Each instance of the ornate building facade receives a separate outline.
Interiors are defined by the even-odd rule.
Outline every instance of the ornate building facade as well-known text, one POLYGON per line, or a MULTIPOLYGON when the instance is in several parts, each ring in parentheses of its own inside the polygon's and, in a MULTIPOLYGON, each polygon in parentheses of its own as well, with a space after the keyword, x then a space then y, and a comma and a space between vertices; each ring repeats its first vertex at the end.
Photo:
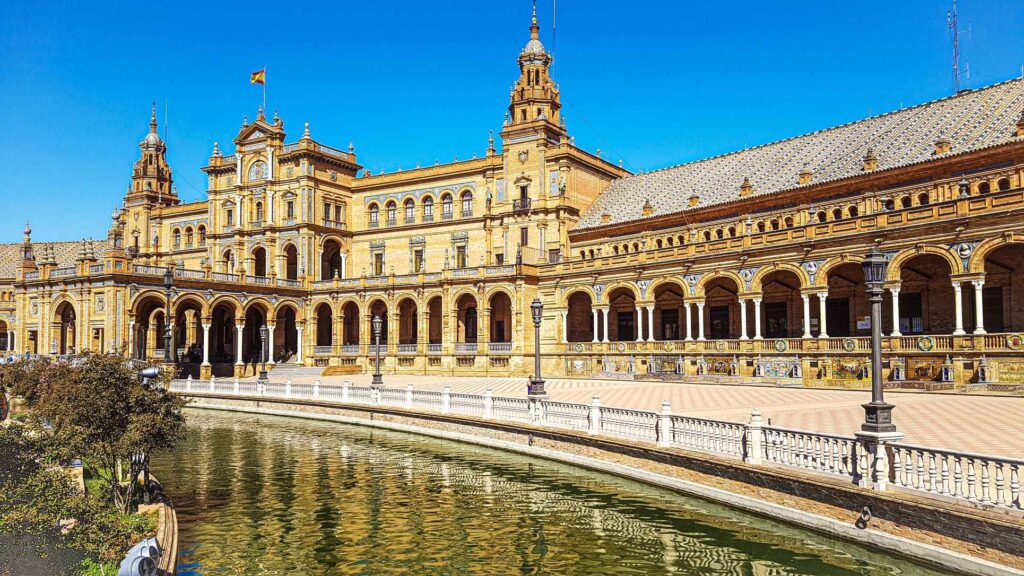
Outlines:
POLYGON ((535 349, 529 303, 537 297, 545 304, 540 347, 545 375, 638 379, 681 378, 728 382, 868 386, 869 325, 861 258, 874 245, 889 255, 883 325, 886 376, 896 387, 1018 387, 1024 383, 1024 188, 1024 80, 1014 80, 791 139, 648 173, 634 174, 576 146, 562 119, 560 94, 534 16, 501 131, 480 157, 383 174, 363 170, 351 144, 343 151, 314 140, 309 126, 290 144, 279 116, 244 121, 227 156, 215 142, 207 167, 207 200, 183 204, 177 194, 153 113, 128 189, 103 241, 35 243, 27 226, 22 244, 0 245, 0 349, 40 354, 115 351, 134 357, 170 360, 197 377, 253 374, 265 326, 272 351, 268 364, 330 367, 337 372, 372 371, 371 317, 384 317, 381 345, 384 373, 528 375, 535 349), (164 333, 173 337, 170 359, 164 358, 164 333))

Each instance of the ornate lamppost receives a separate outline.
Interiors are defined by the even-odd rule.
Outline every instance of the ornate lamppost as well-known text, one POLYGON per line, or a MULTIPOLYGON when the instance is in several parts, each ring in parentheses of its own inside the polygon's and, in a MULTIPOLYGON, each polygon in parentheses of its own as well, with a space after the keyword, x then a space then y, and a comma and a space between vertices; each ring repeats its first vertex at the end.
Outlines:
POLYGON ((528 398, 532 401, 537 401, 548 398, 544 386, 545 383, 541 376, 540 334, 540 328, 542 320, 543 305, 539 298, 535 298, 532 302, 530 306, 533 321, 535 329, 535 367, 534 374, 529 381, 528 394, 528 398))
POLYGON ((874 245, 863 260, 863 269, 869 302, 871 307, 871 363, 872 395, 871 402, 863 405, 865 412, 865 420, 856 436, 869 456, 868 470, 860 470, 860 485, 870 486, 878 490, 885 490, 889 479, 889 458, 885 444, 901 440, 905 436, 897 432, 892 420, 892 411, 894 407, 884 401, 883 392, 881 346, 881 312, 883 288, 887 267, 886 256, 874 245))
POLYGON ((374 315, 371 321, 375 344, 375 353, 376 357, 375 364, 375 369, 371 383, 371 388, 381 388, 384 386, 380 369, 381 367, 380 349, 381 339, 381 332, 383 323, 383 319, 382 315, 374 315))
POLYGON ((171 306, 172 292, 174 284, 174 277, 170 264, 165 270, 163 278, 163 285, 165 289, 166 304, 165 319, 164 342, 164 363, 174 363, 172 344, 172 327, 171 306))
POLYGON ((265 324, 260 327, 260 340, 261 344, 259 361, 261 362, 261 369, 258 378, 261 382, 266 382, 268 379, 268 375, 266 369, 266 351, 268 334, 269 330, 265 324))

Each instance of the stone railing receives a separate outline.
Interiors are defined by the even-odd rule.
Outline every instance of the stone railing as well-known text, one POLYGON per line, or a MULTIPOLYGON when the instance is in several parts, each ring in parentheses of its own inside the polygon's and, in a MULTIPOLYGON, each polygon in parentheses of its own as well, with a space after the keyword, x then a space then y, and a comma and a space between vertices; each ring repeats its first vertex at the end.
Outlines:
POLYGON ((512 350, 512 346, 513 346, 511 342, 490 342, 487 344, 488 352, 493 353, 510 353, 512 350))
POLYGON ((77 272, 76 267, 65 267, 63 268, 57 268, 53 269, 50 273, 50 278, 64 277, 75 276, 77 272))
POLYGON ((778 467, 842 479, 861 486, 885 491, 887 487, 973 506, 1021 510, 1020 470, 1024 460, 890 442, 875 447, 856 437, 763 426, 761 415, 756 409, 746 423, 696 418, 673 414, 668 401, 656 412, 602 406, 596 395, 589 404, 497 397, 488 389, 483 395, 454 393, 447 387, 441 392, 416 390, 410 385, 403 390, 355 387, 346 382, 333 386, 316 381, 311 385, 295 385, 291 381, 266 383, 225 379, 195 380, 172 380, 170 391, 184 394, 203 393, 310 400, 397 407, 408 410, 477 417, 487 420, 525 422, 541 427, 560 428, 623 439, 644 445, 695 451, 758 466, 778 467))
POLYGON ((426 350, 428 354, 438 354, 442 352, 443 345, 440 343, 428 343, 426 346, 426 350))
POLYGON ((178 278, 184 278, 204 280, 205 278, 205 271, 201 270, 197 270, 181 268, 174 268, 174 276, 178 278))
POLYGON ((460 353, 476 353, 478 349, 478 343, 474 343, 458 342, 454 344, 454 348, 455 352, 460 353))
POLYGON ((245 278, 246 282, 259 285, 271 285, 271 278, 265 276, 261 276, 247 275, 245 278))
POLYGON ((300 280, 280 278, 276 279, 277 286, 284 287, 290 287, 297 288, 301 287, 300 280))
POLYGON ((346 344, 341 346, 341 354, 348 355, 358 355, 360 352, 360 344, 346 344))
POLYGON ((211 276, 214 280, 228 282, 237 282, 237 275, 231 273, 213 272, 212 271, 211 276))
POLYGON ((396 348, 397 353, 402 354, 413 354, 417 353, 417 344, 414 343, 410 344, 398 344, 396 348))
POLYGON ((314 355, 330 355, 332 351, 332 346, 328 345, 325 346, 320 345, 314 346, 314 355))
POLYGON ((159 266, 144 265, 140 264, 135 264, 133 267, 133 271, 135 274, 152 275, 157 275, 161 276, 165 273, 166 268, 159 266))

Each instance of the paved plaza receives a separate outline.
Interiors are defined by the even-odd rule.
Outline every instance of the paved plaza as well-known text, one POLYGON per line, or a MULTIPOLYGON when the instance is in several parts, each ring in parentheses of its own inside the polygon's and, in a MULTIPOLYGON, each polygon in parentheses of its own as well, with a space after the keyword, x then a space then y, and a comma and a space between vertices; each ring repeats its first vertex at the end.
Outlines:
MULTIPOLYGON (((575 379, 551 379, 546 382, 551 399, 559 401, 589 403, 592 396, 598 395, 603 405, 657 411, 666 399, 675 413, 722 420, 746 421, 752 409, 757 408, 774 426, 849 435, 858 429, 863 419, 862 404, 870 400, 870 391, 859 391, 575 379)), ((1024 458, 1024 398, 1016 397, 904 392, 886 392, 886 400, 895 405, 894 420, 909 443, 1020 458, 1024 458)), ((526 379, 436 376, 384 375, 385 386, 403 387, 409 384, 420 390, 442 390, 447 384, 454 392, 481 393, 490 387, 497 396, 521 397, 526 395, 526 379)), ((339 384, 347 380, 357 386, 369 386, 371 375, 321 377, 322 383, 339 384)), ((294 382, 312 382, 315 377, 295 377, 294 382)))

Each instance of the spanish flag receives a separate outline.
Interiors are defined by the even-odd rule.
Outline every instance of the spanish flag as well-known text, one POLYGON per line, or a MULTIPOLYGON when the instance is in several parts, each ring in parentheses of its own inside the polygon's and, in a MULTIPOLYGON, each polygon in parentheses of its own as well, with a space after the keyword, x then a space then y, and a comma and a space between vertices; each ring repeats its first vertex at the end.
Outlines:
POLYGON ((265 85, 265 78, 266 68, 251 73, 250 82, 252 84, 256 84, 265 85))

